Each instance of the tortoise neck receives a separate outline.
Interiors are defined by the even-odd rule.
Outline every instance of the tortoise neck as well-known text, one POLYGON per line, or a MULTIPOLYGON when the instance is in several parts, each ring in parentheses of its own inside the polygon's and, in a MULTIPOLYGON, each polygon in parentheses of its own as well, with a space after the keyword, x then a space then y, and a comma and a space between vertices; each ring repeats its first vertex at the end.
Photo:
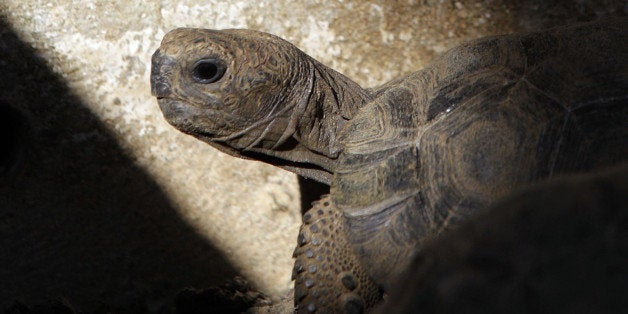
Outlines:
MULTIPOLYGON (((285 96, 279 98, 284 104, 284 110, 273 116, 272 122, 264 126, 263 136, 251 144, 239 145, 248 147, 236 153, 238 156, 265 161, 308 178, 329 184, 335 169, 336 160, 342 149, 342 143, 337 141, 337 134, 365 103, 371 100, 371 95, 357 84, 341 74, 321 64, 303 53, 297 62, 293 62, 292 75, 288 80, 285 96)), ((250 138, 244 138, 247 142, 250 138)))
POLYGON ((307 100, 303 108, 303 112, 299 115, 300 119, 294 135, 298 142, 305 146, 314 153, 322 155, 332 160, 337 158, 341 150, 341 144, 337 140, 337 134, 362 106, 372 99, 369 93, 347 77, 310 58, 311 67, 308 71, 307 86, 303 98, 307 100))

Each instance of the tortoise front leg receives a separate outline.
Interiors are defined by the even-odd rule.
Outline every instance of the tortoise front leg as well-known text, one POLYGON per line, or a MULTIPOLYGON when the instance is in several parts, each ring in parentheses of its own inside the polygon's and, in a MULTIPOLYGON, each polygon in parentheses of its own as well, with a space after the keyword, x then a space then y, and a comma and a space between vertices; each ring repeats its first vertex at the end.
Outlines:
POLYGON ((345 235, 343 231, 342 214, 338 209, 334 207, 330 198, 327 194, 320 200, 313 203, 313 207, 304 214, 298 238, 298 244, 293 255, 296 259, 292 277, 295 282, 295 305, 298 313, 320 312, 325 313, 360 313, 376 304, 382 297, 382 293, 378 285, 371 280, 359 263, 357 258, 345 239, 345 235))

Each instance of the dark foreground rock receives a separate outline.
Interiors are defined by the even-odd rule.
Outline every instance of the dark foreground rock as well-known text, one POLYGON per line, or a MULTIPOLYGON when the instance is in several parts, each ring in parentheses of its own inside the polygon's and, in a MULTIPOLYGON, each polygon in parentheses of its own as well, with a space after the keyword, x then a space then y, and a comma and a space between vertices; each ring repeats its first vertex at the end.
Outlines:
POLYGON ((620 167, 595 175, 562 178, 535 187, 517 195, 484 212, 455 231, 438 239, 416 257, 410 271, 406 274, 379 313, 606 313, 619 313, 628 308, 628 241, 628 163, 620 167))

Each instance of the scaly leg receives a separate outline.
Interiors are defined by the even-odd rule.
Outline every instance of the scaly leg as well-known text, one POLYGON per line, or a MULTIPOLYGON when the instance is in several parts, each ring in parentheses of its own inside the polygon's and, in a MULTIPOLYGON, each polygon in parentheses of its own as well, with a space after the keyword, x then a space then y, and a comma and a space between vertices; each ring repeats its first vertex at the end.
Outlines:
POLYGON ((304 214, 298 238, 298 245, 294 252, 295 264, 293 271, 293 280, 295 280, 295 305, 298 313, 360 313, 376 304, 382 297, 382 293, 378 285, 373 282, 359 264, 358 260, 346 241, 343 230, 342 213, 333 206, 330 196, 326 195, 319 201, 313 203, 313 207, 304 214))

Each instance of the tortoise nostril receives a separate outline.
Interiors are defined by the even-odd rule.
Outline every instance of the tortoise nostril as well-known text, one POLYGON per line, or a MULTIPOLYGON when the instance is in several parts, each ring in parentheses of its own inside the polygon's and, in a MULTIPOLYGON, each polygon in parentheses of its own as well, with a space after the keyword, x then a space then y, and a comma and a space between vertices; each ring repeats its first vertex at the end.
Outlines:
POLYGON ((172 84, 169 78, 173 70, 173 68, 176 64, 176 60, 170 56, 162 54, 159 48, 153 55, 151 61, 151 74, 150 78, 152 95, 159 99, 161 98, 168 97, 172 92, 172 84))

